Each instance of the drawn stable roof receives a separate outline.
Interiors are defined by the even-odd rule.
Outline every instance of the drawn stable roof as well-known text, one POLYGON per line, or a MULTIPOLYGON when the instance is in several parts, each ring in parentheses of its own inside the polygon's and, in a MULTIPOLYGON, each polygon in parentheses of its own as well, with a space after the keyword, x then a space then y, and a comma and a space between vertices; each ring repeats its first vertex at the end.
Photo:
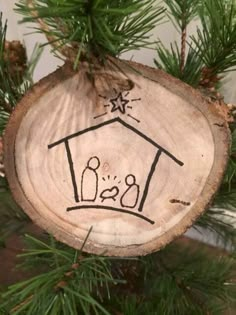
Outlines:
POLYGON ((184 166, 184 163, 178 159, 172 154, 150 138, 138 130, 121 119, 120 117, 115 118, 85 129, 81 131, 74 133, 55 142, 48 145, 48 149, 52 149, 61 144, 64 144, 66 149, 68 161, 70 168, 71 177, 74 190, 74 195, 76 203, 80 202, 77 185, 76 178, 73 166, 72 154, 71 153, 69 143, 70 140, 93 131, 98 130, 106 126, 114 124, 119 124, 131 131, 155 147, 157 150, 155 157, 149 171, 142 196, 137 209, 139 213, 134 212, 124 208, 120 208, 107 206, 97 205, 79 205, 67 208, 68 212, 81 209, 100 209, 113 211, 117 211, 123 213, 129 214, 140 218, 150 223, 150 224, 154 224, 155 222, 145 216, 140 214, 143 210, 144 206, 148 193, 150 184, 157 165, 161 155, 164 154, 174 161, 174 162, 180 166, 184 166))
POLYGON ((48 145, 49 150, 50 149, 74 138, 89 132, 94 131, 105 126, 110 125, 115 123, 119 123, 128 129, 132 131, 160 150, 169 157, 175 162, 179 165, 183 167, 184 163, 178 159, 172 154, 150 138, 144 134, 134 127, 122 120, 122 119, 118 117, 113 119, 112 119, 96 125, 85 129, 70 135, 59 140, 53 143, 48 145))

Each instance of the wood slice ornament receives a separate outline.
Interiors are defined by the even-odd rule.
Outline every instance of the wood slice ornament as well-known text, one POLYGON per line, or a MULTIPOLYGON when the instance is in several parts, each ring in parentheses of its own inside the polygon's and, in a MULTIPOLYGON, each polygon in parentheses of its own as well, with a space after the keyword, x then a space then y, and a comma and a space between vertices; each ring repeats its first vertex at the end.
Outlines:
POLYGON ((36 223, 60 240, 75 248, 81 248, 89 230, 93 227, 83 250, 92 253, 105 255, 124 256, 144 255, 159 249, 184 232, 209 205, 221 182, 227 163, 229 144, 229 135, 227 123, 217 112, 213 105, 206 102, 198 92, 179 81, 160 71, 130 62, 128 66, 120 62, 120 70, 102 69, 94 70, 95 85, 91 79, 87 65, 81 64, 79 72, 74 72, 71 66, 67 64, 34 86, 18 105, 11 117, 5 134, 4 145, 6 174, 13 194, 17 202, 36 223))

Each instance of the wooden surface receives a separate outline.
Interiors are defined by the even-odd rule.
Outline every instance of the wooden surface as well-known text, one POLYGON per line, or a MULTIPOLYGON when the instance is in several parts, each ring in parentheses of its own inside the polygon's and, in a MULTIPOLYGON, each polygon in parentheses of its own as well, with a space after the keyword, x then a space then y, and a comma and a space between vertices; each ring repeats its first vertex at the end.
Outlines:
POLYGON ((5 136, 5 164, 7 176, 14 196, 17 201, 36 223, 53 234, 60 240, 79 249, 92 226, 92 231, 84 249, 89 252, 100 254, 125 256, 144 255, 160 248, 185 231, 206 208, 219 186, 227 163, 229 140, 227 125, 222 117, 218 115, 213 105, 206 103, 198 93, 186 85, 159 71, 132 63, 131 66, 137 69, 142 75, 135 72, 130 68, 122 66, 128 78, 108 70, 98 70, 95 77, 96 90, 88 74, 86 66, 81 66, 79 73, 74 74, 68 64, 39 83, 25 96, 11 117, 5 136))

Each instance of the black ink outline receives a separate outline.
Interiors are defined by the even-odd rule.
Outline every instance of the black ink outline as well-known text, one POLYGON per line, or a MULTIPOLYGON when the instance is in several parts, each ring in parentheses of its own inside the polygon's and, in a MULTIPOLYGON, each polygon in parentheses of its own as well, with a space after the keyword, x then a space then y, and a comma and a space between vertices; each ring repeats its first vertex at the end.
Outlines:
POLYGON ((94 117, 94 119, 97 119, 102 117, 108 114, 107 112, 104 113, 94 117))
POLYGON ((126 115, 131 118, 137 122, 138 123, 142 122, 141 121, 129 114, 126 115))
POLYGON ((116 111, 118 111, 123 114, 126 114, 126 106, 130 101, 124 98, 123 97, 122 93, 120 92, 115 98, 111 99, 110 98, 110 102, 112 105, 113 106, 111 110, 112 113, 116 111))
POLYGON ((188 202, 176 199, 171 199, 169 202, 173 204, 181 204, 185 206, 190 206, 191 204, 192 203, 188 202))
POLYGON ((123 208, 127 208, 134 209, 136 206, 138 202, 140 193, 140 189, 139 185, 137 185, 136 181, 136 177, 132 174, 130 174, 126 176, 125 181, 125 182, 128 187, 121 197, 120 202, 120 203, 123 208), (133 206, 129 206, 125 205, 124 206, 123 199, 133 186, 136 186, 137 188, 137 194, 134 205, 133 206), (134 183, 130 185, 130 184, 127 183, 128 177, 129 177, 132 176, 134 180, 134 183))
POLYGON ((152 177, 155 171, 155 170, 160 158, 163 151, 161 150, 160 149, 157 153, 150 170, 145 187, 143 195, 139 206, 138 211, 141 212, 143 211, 143 207, 147 197, 150 184, 152 177))
POLYGON ((100 98, 107 99, 107 97, 100 94, 98 95, 100 98))
POLYGON ((72 157, 70 148, 68 139, 64 141, 68 160, 71 176, 74 193, 74 196, 75 202, 80 202, 78 191, 76 179, 74 169, 72 157))
MULTIPOLYGON (((180 166, 184 166, 184 163, 178 159, 168 151, 155 142, 150 138, 141 132, 131 125, 122 120, 122 119, 118 117, 101 123, 83 130, 70 135, 60 140, 55 142, 48 145, 48 149, 51 149, 63 143, 65 143, 66 148, 67 152, 68 160, 70 167, 75 196, 75 199, 79 200, 73 165, 71 154, 68 141, 74 138, 84 134, 88 132, 96 130, 104 126, 107 126, 114 123, 119 123, 128 129, 132 131, 151 144, 158 149, 155 159, 151 167, 144 190, 144 193, 142 197, 138 211, 142 212, 148 193, 150 183, 161 155, 163 153, 170 158, 177 164, 180 166)), ((108 207, 106 208, 112 210, 117 209, 114 211, 119 211, 132 214, 133 215, 139 216, 134 213, 127 210, 116 208, 108 207)), ((101 209, 104 207, 95 206, 97 207, 92 207, 95 208, 101 209)), ((79 209, 84 206, 76 207, 74 209, 79 209)))
POLYGON ((132 131, 150 143, 154 146, 159 149, 176 163, 180 166, 183 166, 184 164, 183 162, 179 160, 173 155, 168 151, 155 142, 150 138, 129 124, 123 121, 120 117, 116 117, 116 118, 106 121, 83 130, 75 133, 63 138, 62 139, 48 145, 48 149, 51 149, 69 140, 86 133, 90 131, 93 131, 105 126, 118 122, 119 123, 128 129, 132 131))
POLYGON ((112 199, 114 201, 116 201, 115 197, 116 198, 119 194, 120 192, 118 187, 116 186, 111 187, 113 188, 109 188, 102 191, 99 197, 101 198, 101 200, 102 204, 105 200, 112 199), (106 192, 111 192, 114 188, 116 191, 115 195, 113 196, 105 197, 102 195, 106 192))
MULTIPOLYGON (((125 106, 131 102, 134 102, 141 101, 141 98, 132 99, 130 100, 125 98, 131 93, 129 91, 127 92, 123 95, 124 92, 118 92, 114 87, 113 90, 116 95, 114 98, 109 99, 110 105, 106 104, 105 103, 104 108, 108 108, 111 106, 112 106, 111 111, 111 113, 115 113, 113 112, 118 111, 122 114, 127 114, 127 116, 131 118, 138 123, 142 122, 137 118, 131 115, 126 113, 126 108, 131 110, 134 108, 131 106, 125 106)), ((100 118, 108 114, 107 112, 100 115, 94 117, 94 119, 96 119, 100 118)), ((103 100, 108 100, 108 98, 105 96, 99 94, 99 97, 105 99, 103 100)))
POLYGON ((102 206, 86 205, 82 206, 78 206, 67 208, 67 212, 69 212, 82 209, 96 209, 107 210, 124 213, 132 215, 137 217, 153 225, 155 224, 155 221, 154 221, 150 219, 145 216, 139 214, 132 211, 122 209, 118 208, 102 206))
POLYGON ((82 171, 81 182, 81 201, 84 202, 95 202, 97 197, 98 191, 98 175, 96 171, 100 166, 101 164, 99 158, 97 156, 93 156, 88 160, 87 165, 83 172, 82 171), (84 179, 84 173, 88 170, 94 171, 93 172, 96 177, 96 186, 95 197, 92 199, 84 199, 84 193, 83 189, 84 185, 83 181, 84 179), (98 163, 98 164, 96 168, 92 168, 89 164, 92 159, 96 159, 98 163))

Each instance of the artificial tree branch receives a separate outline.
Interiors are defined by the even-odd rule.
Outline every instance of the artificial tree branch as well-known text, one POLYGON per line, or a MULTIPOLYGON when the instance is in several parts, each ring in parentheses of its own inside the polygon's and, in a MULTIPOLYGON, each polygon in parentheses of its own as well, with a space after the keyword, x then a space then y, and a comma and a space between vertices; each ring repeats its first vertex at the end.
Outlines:
POLYGON ((12 307, 11 313, 13 313, 13 314, 19 310, 24 306, 30 302, 31 302, 34 296, 35 295, 32 295, 28 297, 27 296, 26 300, 20 303, 13 308, 12 307))
POLYGON ((162 19, 165 9, 156 5, 154 0, 140 2, 135 0, 106 1, 108 0, 96 1, 60 1, 28 0, 21 0, 17 5, 17 11, 25 16, 22 22, 38 22, 40 26, 40 30, 45 33, 49 41, 53 46, 55 51, 57 51, 68 59, 73 60, 75 65, 84 60, 91 64, 105 63, 107 54, 117 58, 123 52, 130 50, 138 49, 142 47, 149 47, 155 43, 150 43, 148 34, 157 24, 162 19))
POLYGON ((181 52, 180 69, 181 73, 185 72, 184 71, 186 55, 186 48, 187 42, 186 44, 187 34, 187 27, 184 22, 182 25, 181 38, 181 52))
POLYGON ((27 4, 30 10, 30 12, 33 18, 35 18, 39 24, 42 31, 45 35, 48 41, 54 49, 54 50, 59 52, 62 56, 67 57, 65 58, 73 62, 75 62, 74 61, 76 57, 76 53, 74 49, 64 45, 60 43, 60 41, 54 36, 49 34, 51 33, 49 26, 43 20, 43 19, 38 16, 38 13, 36 9, 35 10, 34 0, 27 0, 27 4))
POLYGON ((12 113, 13 109, 9 103, 5 102, 4 102, 0 104, 0 107, 2 107, 2 109, 6 112, 10 114, 12 113))

